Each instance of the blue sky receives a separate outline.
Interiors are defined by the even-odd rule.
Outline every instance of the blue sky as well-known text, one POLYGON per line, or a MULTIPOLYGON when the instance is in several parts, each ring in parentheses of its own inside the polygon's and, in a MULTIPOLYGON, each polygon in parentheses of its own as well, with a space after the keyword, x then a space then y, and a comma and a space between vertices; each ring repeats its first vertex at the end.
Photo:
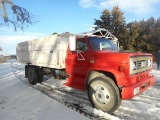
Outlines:
MULTIPOLYGON (((30 40, 41 37, 45 36, 50 35, 55 32, 60 33, 66 32, 75 33, 81 33, 86 31, 91 30, 94 22, 94 19, 99 19, 100 16, 102 11, 106 8, 110 10, 114 7, 112 6, 118 5, 123 12, 127 23, 133 21, 138 20, 147 19, 152 16, 156 18, 160 17, 159 10, 160 12, 160 0, 133 0, 135 1, 127 0, 74 0, 12 0, 15 4, 25 8, 30 12, 36 16, 39 22, 25 29, 24 33, 20 30, 16 31, 15 33, 12 24, 8 27, 1 26, 0 29, 0 46, 1 46, 3 50, 3 54, 15 54, 16 52, 16 44, 23 41, 30 40)), ((11 18, 12 16, 12 12, 8 9, 8 13, 11 18)))

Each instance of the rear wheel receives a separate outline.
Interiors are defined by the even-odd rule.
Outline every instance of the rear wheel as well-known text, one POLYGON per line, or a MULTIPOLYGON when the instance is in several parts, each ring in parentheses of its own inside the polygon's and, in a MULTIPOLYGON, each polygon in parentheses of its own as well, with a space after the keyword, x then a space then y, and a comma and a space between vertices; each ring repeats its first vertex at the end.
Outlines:
POLYGON ((37 68, 33 66, 30 66, 28 69, 28 80, 30 84, 35 85, 37 84, 39 77, 39 73, 37 68))
POLYGON ((118 109, 121 103, 120 92, 117 86, 111 78, 107 77, 103 78, 105 77, 95 77, 97 78, 93 78, 89 84, 88 93, 88 94, 90 101, 93 106, 94 107, 101 110, 105 112, 111 113, 115 111, 117 109, 118 109))
POLYGON ((43 81, 43 69, 42 68, 38 68, 38 72, 39 76, 38 83, 42 83, 43 81))

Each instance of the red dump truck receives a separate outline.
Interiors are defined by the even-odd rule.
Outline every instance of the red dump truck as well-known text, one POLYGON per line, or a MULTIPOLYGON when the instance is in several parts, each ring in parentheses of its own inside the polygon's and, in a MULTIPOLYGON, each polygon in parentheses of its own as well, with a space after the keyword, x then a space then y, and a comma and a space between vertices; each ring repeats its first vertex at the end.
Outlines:
POLYGON ((64 85, 84 91, 87 90, 89 99, 92 105, 96 108, 106 112, 111 113, 118 109, 120 105, 122 100, 130 99, 137 95, 142 93, 154 84, 154 76, 151 76, 150 73, 152 69, 152 65, 153 59, 152 54, 147 53, 135 52, 123 52, 119 51, 118 47, 118 43, 114 36, 105 29, 101 29, 79 34, 71 34, 67 33, 59 35, 57 34, 50 36, 20 43, 17 46, 17 59, 18 61, 26 64, 25 69, 25 77, 28 78, 30 84, 35 85, 35 84, 43 82, 43 75, 49 75, 58 76, 56 70, 60 71, 59 72, 59 76, 63 78, 67 78, 67 81, 64 85))

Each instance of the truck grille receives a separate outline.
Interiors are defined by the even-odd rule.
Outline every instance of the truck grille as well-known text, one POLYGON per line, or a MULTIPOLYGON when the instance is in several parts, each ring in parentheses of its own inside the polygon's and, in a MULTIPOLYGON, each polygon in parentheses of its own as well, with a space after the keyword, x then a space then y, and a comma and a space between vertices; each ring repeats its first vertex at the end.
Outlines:
POLYGON ((143 56, 145 57, 141 56, 136 57, 138 56, 134 57, 136 56, 130 58, 130 74, 132 75, 140 73, 148 70, 152 68, 152 57, 148 56, 143 56))
POLYGON ((145 79, 149 77, 149 73, 145 73, 147 74, 143 74, 141 75, 136 77, 136 81, 140 81, 145 79))

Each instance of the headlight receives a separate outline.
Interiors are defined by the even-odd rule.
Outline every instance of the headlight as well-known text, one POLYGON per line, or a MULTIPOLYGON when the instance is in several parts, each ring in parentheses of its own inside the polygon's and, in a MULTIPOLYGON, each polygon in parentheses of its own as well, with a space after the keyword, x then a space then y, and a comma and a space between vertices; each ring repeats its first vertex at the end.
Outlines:
POLYGON ((133 62, 131 59, 130 61, 130 73, 131 75, 132 71, 136 69, 136 62, 133 62))
POLYGON ((131 62, 130 65, 130 69, 131 71, 135 69, 136 67, 136 63, 135 62, 131 62))
POLYGON ((151 67, 152 65, 152 64, 151 60, 148 60, 148 67, 151 67))

